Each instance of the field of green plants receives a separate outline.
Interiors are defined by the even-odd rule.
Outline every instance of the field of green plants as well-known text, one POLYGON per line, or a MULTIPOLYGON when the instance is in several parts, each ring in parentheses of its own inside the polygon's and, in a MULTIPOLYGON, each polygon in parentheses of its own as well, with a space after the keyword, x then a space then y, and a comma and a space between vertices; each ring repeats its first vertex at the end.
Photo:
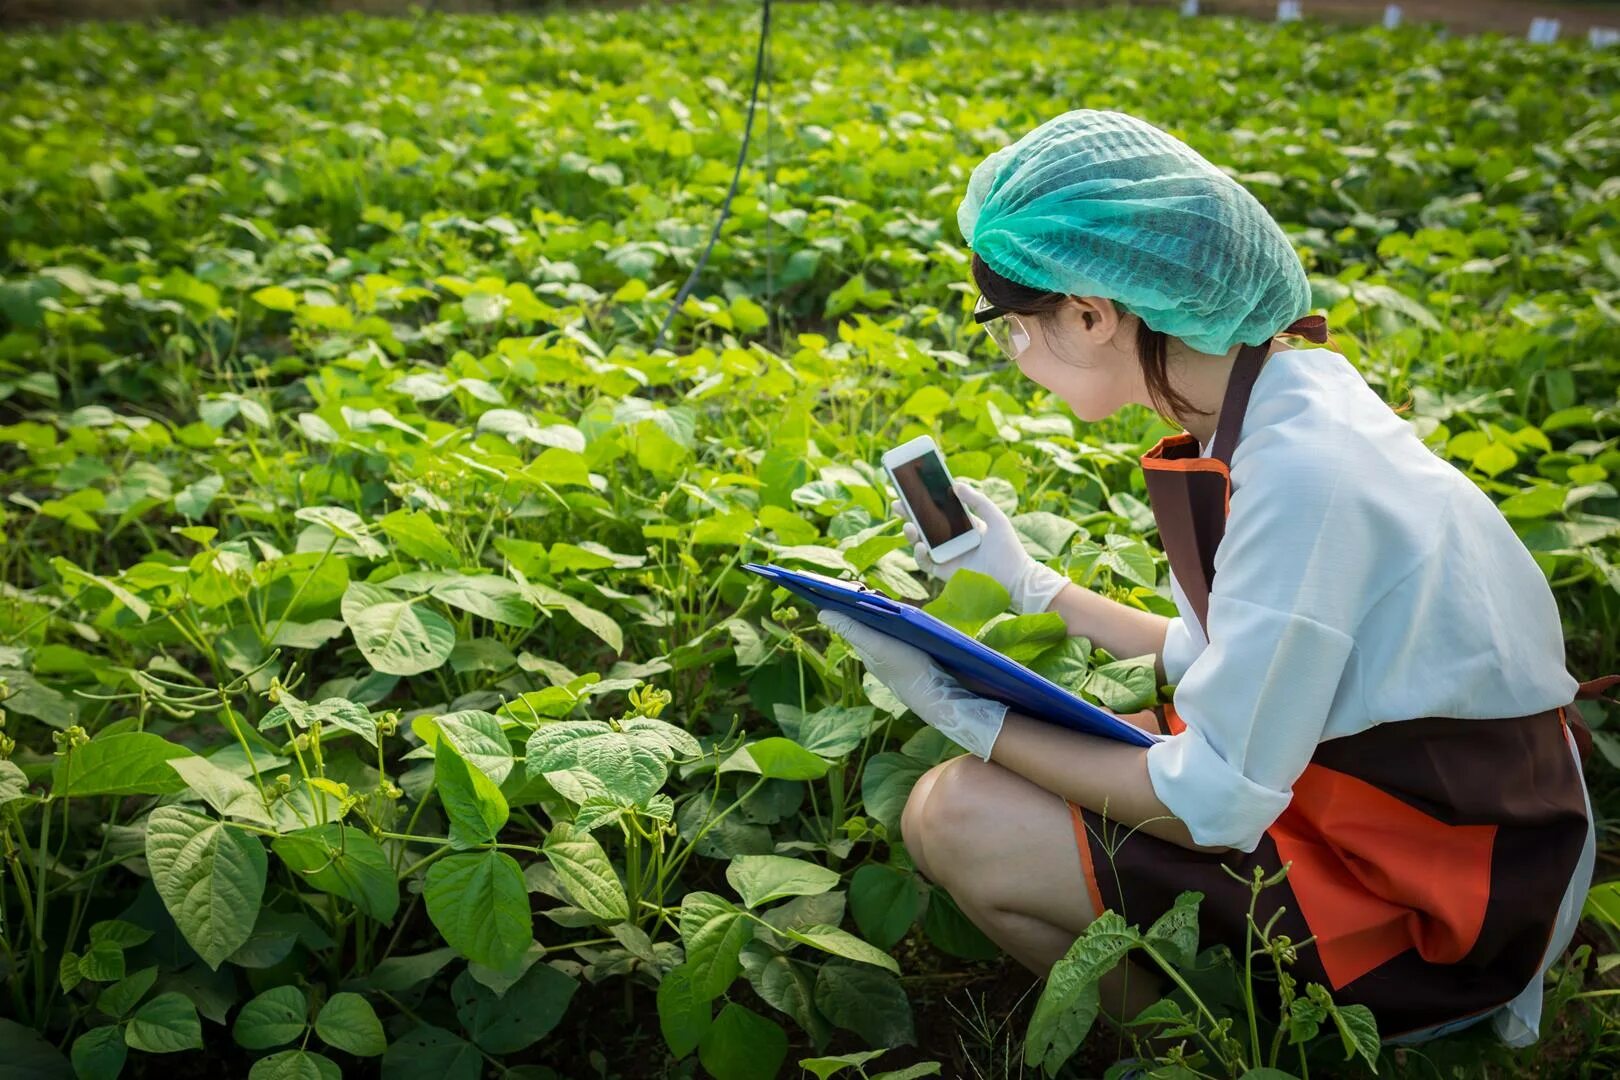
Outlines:
MULTIPOLYGON (((749 103, 759 6, 729 2, 524 16, 247 18, 211 25, 87 25, 0 39, 0 1077, 399 1078, 1097 1076, 1134 1050, 1129 1033, 1096 1020, 1095 953, 1083 938, 1044 985, 998 950, 907 857, 897 820, 915 778, 960 750, 908 712, 791 596, 741 567, 751 560, 851 577, 935 611, 1107 707, 1125 713, 1168 699, 1148 657, 1114 657, 962 576, 945 593, 917 570, 877 463, 882 450, 925 432, 1016 520, 1030 550, 1115 600, 1174 614, 1136 457, 1170 428, 1139 406, 1088 426, 1006 364, 968 315, 975 296, 954 214, 974 163, 1071 107, 1123 108, 1176 133, 1251 188, 1295 239, 1339 347, 1440 453, 1496 498, 1555 587, 1576 677, 1612 670, 1620 636, 1620 51, 1179 16, 1165 10, 1019 14, 843 3, 784 5, 774 13, 769 124, 762 105, 729 219, 660 350, 653 343, 727 196, 749 103)), ((1305 993, 1277 1016, 1244 991, 1244 958, 1197 942, 1196 895, 1164 924, 1111 933, 1178 971, 1179 990, 1150 1011, 1184 1036, 1154 1076, 1608 1076, 1620 1063, 1620 890, 1602 883, 1548 994, 1540 1044, 1510 1053, 1477 1029, 1413 1051, 1380 1050, 1372 1019, 1305 993)), ((1600 822, 1599 882, 1620 862, 1620 716, 1582 702, 1598 744, 1587 771, 1600 822)))

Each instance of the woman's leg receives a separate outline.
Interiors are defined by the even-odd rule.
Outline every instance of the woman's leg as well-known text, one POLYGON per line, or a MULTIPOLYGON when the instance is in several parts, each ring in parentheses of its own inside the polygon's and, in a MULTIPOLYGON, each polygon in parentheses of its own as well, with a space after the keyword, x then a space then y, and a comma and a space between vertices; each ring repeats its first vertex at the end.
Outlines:
MULTIPOLYGON (((902 836, 913 862, 926 877, 945 888, 966 914, 984 933, 1033 972, 1043 978, 1094 918, 1068 810, 1063 798, 994 762, 963 754, 929 770, 915 785, 902 816, 902 836)), ((1128 961, 1099 981, 1103 1007, 1116 1019, 1129 1018, 1163 995, 1163 980, 1153 971, 1128 961)))

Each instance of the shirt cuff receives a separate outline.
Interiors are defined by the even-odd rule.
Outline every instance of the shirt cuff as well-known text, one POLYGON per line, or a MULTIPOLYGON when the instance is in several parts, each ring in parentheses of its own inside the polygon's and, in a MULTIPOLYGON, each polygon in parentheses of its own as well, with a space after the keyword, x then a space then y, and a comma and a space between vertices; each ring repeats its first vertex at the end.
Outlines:
POLYGON ((1255 850, 1264 832, 1290 804, 1293 792, 1282 792, 1257 784, 1232 767, 1195 728, 1190 727, 1149 747, 1146 757, 1151 786, 1162 803, 1185 824, 1194 842, 1204 846, 1228 846, 1247 853, 1255 850))
POLYGON ((1172 685, 1179 684, 1200 651, 1200 643, 1194 640, 1183 617, 1170 617, 1161 656, 1161 660, 1166 672, 1166 683, 1172 685))

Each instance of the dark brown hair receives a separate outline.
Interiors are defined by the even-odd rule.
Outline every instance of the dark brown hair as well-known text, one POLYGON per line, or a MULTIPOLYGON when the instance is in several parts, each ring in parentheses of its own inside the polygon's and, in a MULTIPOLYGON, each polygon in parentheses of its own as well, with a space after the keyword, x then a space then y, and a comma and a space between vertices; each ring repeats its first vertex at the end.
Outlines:
MULTIPOLYGON (((1168 420, 1185 425, 1181 417, 1191 414, 1210 415, 1209 410, 1198 409, 1171 385, 1167 369, 1168 335, 1152 329, 1139 320, 1136 338, 1136 350, 1147 390, 1158 412, 1168 420)), ((1013 282, 992 269, 975 253, 972 260, 972 274, 980 291, 989 302, 1019 315, 1036 316, 1057 310, 1068 298, 1068 294, 1037 289, 1013 282)))

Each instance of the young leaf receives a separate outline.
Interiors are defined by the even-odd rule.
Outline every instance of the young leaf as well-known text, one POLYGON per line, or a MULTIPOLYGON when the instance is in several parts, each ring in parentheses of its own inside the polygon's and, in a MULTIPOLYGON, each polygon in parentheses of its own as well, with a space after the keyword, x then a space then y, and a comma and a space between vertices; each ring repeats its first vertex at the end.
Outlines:
POLYGON ((148 816, 145 851, 157 891, 187 941, 211 968, 216 968, 252 934, 266 883, 267 856, 258 838, 179 806, 162 806, 148 816))
POLYGON ((268 1049, 291 1042, 303 1034, 307 1025, 308 1001, 302 989, 284 984, 267 990, 248 1001, 238 1013, 232 1029, 233 1038, 239 1045, 252 1050, 268 1049))
POLYGON ((629 903, 624 889, 605 851, 592 835, 563 821, 554 824, 544 843, 543 849, 565 892, 576 905, 608 922, 623 920, 630 916, 629 903))
POLYGON ((373 1057, 383 1054, 387 1048, 387 1040, 382 1025, 369 1001, 361 995, 350 992, 339 992, 331 997, 322 1008, 316 1019, 315 1026, 317 1035, 330 1046, 360 1057, 373 1057))
POLYGON ((168 1053, 203 1048, 200 1023, 193 1002, 180 992, 168 992, 153 998, 138 1009, 125 1028, 124 1037, 128 1046, 151 1053, 168 1053))
POLYGON ((753 924, 741 910, 714 893, 693 890, 681 899, 680 934, 686 950, 686 964, 690 971, 694 991, 703 1002, 711 1001, 729 988, 742 968, 738 957, 742 947, 753 935, 753 924))
POLYGON ((470 765, 447 738, 441 737, 435 748, 435 786, 450 822, 450 839, 456 848, 470 848, 492 842, 509 817, 508 805, 498 786, 480 770, 470 765))
POLYGON ((1166 961, 1177 967, 1192 966, 1197 953, 1198 933, 1198 907, 1204 895, 1197 891, 1183 891, 1177 897, 1172 907, 1157 919, 1144 935, 1145 943, 1155 948, 1166 961))

